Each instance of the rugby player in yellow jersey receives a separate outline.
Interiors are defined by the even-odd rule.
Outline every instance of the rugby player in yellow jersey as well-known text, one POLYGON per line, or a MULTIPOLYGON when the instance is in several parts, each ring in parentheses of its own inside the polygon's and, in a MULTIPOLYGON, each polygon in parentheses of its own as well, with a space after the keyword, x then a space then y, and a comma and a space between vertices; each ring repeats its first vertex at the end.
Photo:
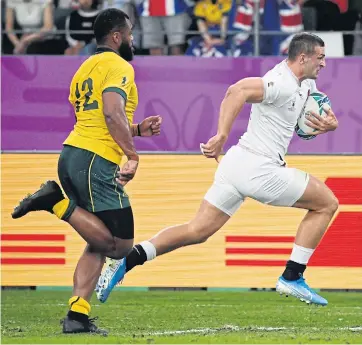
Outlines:
POLYGON ((35 193, 25 198, 14 210, 11 217, 19 218, 32 211, 46 210, 53 213, 59 218, 69 223, 88 244, 75 269, 73 295, 69 301, 69 311, 63 322, 63 333, 78 333, 85 332, 106 334, 105 330, 101 330, 88 318, 91 308, 89 302, 105 261, 105 257, 120 259, 127 255, 133 247, 134 230, 133 213, 128 198, 122 187, 135 176, 139 161, 132 136, 150 136, 160 134, 162 118, 158 116, 148 117, 139 124, 132 124, 134 114, 138 101, 138 96, 133 68, 129 63, 133 56, 131 24, 127 15, 118 9, 106 9, 99 14, 94 24, 94 32, 98 47, 96 54, 90 57, 83 63, 75 74, 71 83, 69 100, 74 107, 77 122, 65 142, 58 163, 58 173, 61 184, 68 198, 64 197, 61 189, 55 181, 48 181, 35 193), (123 156, 127 157, 127 162, 119 168, 123 156))

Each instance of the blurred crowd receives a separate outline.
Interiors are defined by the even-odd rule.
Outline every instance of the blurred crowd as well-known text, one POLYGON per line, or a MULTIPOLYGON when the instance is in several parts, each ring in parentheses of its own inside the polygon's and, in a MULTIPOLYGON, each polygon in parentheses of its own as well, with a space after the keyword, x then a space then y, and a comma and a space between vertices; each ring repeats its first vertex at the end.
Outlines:
MULTIPOLYGON (((137 54, 146 55, 186 55, 208 57, 253 55, 254 48, 253 27, 255 20, 254 0, 7 0, 2 2, 2 54, 10 54, 91 55, 95 50, 96 46, 92 31, 94 21, 99 11, 105 8, 112 7, 124 10, 130 17, 133 24, 134 44, 137 54)), ((260 36, 260 55, 283 55, 287 53, 290 40, 295 33, 303 31, 347 31, 362 30, 361 20, 362 0, 260 0, 260 30, 272 32, 272 34, 260 36)), ((344 55, 362 55, 362 35, 344 35, 344 55)))

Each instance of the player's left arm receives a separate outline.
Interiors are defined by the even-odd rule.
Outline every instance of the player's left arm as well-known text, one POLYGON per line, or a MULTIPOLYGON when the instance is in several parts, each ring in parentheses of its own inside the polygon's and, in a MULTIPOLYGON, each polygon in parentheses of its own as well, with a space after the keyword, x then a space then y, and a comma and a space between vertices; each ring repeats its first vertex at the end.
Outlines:
MULTIPOLYGON (((327 133, 327 132, 336 130, 338 126, 338 120, 333 111, 327 104, 324 109, 327 115, 323 117, 313 111, 311 115, 306 115, 307 120, 306 123, 308 126, 317 130, 312 135, 317 135, 327 133)), ((314 80, 309 80, 311 88, 311 93, 318 92, 319 91, 314 80)))
POLYGON ((306 117, 307 121, 305 123, 310 127, 317 130, 313 133, 313 135, 317 135, 327 133, 327 132, 336 130, 338 126, 338 120, 331 108, 326 108, 325 111, 327 115, 323 117, 313 111, 311 114, 306 115, 306 117))
POLYGON ((132 124, 131 126, 132 136, 135 137, 133 136, 149 137, 155 135, 157 136, 161 134, 162 117, 158 115, 154 115, 156 116, 151 116, 146 118, 141 122, 137 124, 132 124))

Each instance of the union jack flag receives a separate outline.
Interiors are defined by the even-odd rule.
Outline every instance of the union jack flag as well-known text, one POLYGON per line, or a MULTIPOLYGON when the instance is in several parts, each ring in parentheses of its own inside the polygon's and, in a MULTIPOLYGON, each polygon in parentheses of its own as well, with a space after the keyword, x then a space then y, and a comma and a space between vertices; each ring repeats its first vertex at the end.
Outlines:
POLYGON ((188 6, 185 0, 145 0, 138 6, 138 11, 141 16, 171 16, 179 14, 185 12, 188 6))
MULTIPOLYGON (((288 35, 280 44, 280 53, 285 54, 287 51, 293 34, 303 31, 304 27, 302 21, 302 16, 301 9, 296 0, 269 0, 270 2, 274 1, 277 5, 279 18, 277 20, 273 16, 273 14, 266 13, 262 19, 262 23, 265 28, 267 27, 270 29, 275 21, 279 23, 279 27, 274 28, 288 35)), ((234 28, 241 30, 241 33, 237 35, 238 45, 249 38, 252 28, 254 13, 254 5, 253 0, 242 0, 241 4, 237 9, 235 20, 233 24, 234 28)), ((260 14, 264 15, 264 8, 266 7, 265 0, 260 0, 260 14)))

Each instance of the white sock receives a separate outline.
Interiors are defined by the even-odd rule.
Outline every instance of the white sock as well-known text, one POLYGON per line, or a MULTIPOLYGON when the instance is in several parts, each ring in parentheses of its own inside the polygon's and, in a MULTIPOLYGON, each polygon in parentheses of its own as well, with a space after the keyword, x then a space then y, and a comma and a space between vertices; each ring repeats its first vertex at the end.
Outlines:
POLYGON ((297 263, 306 265, 308 262, 314 251, 314 249, 307 248, 294 244, 290 259, 291 260, 297 263))
POLYGON ((153 260, 157 255, 155 246, 150 242, 148 241, 144 241, 139 244, 140 245, 141 245, 145 252, 147 256, 147 261, 153 260))

